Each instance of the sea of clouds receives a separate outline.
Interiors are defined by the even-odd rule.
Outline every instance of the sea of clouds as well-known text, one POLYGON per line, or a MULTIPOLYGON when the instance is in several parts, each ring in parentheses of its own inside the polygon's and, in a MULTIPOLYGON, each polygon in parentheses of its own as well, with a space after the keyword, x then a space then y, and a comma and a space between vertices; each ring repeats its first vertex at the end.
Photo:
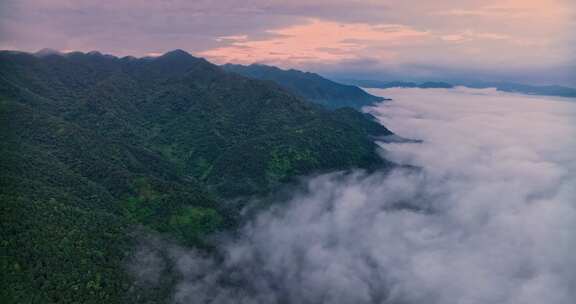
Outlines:
MULTIPOLYGON (((398 169, 388 173, 338 172, 310 178, 284 202, 260 214, 241 229, 239 236, 221 241, 220 259, 202 257, 195 251, 171 246, 164 254, 174 263, 180 278, 173 296, 174 303, 371 303, 416 304, 576 304, 576 103, 566 100, 463 88, 451 89, 404 89, 370 90, 374 94, 394 98, 368 110, 393 131, 404 137, 423 140, 423 143, 382 143, 384 157, 401 164, 415 166, 421 169, 398 169)), ((148 249, 135 264, 141 277, 154 278, 163 267, 154 262, 156 251, 148 249)))

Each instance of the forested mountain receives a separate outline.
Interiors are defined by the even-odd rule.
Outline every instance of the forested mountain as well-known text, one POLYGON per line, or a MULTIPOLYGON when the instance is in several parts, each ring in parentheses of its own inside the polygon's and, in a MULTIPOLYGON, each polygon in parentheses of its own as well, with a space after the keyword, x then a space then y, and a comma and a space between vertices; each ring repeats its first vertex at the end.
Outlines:
POLYGON ((229 71, 252 78, 272 81, 289 90, 295 94, 314 102, 325 106, 329 108, 352 107, 357 109, 384 100, 384 98, 371 95, 356 86, 341 84, 324 78, 317 74, 295 70, 283 70, 276 67, 258 64, 254 64, 247 66, 231 64, 227 64, 222 67, 229 71))
POLYGON ((365 115, 348 108, 331 111, 296 96, 276 85, 230 73, 204 60, 177 49, 157 58, 114 57, 96 52, 34 55, 18 52, 0 51, 0 225, 2 229, 0 272, 0 303, 145 303, 132 284, 124 264, 135 244, 135 235, 152 231, 163 233, 184 244, 210 249, 204 238, 206 234, 234 226, 241 205, 229 203, 230 199, 265 193, 297 176, 324 170, 385 167, 391 165, 378 156, 372 137, 392 133, 365 115))

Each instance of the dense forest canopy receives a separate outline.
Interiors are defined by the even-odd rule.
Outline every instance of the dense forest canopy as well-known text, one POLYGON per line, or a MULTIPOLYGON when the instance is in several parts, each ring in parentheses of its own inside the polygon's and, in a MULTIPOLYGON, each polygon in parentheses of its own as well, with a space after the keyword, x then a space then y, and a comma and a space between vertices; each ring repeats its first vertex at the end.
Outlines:
POLYGON ((161 301, 162 289, 137 293, 124 264, 132 253, 139 234, 161 233, 182 244, 211 250, 205 235, 235 226, 245 197, 264 195, 299 176, 322 171, 355 168, 385 168, 392 165, 378 155, 371 137, 393 134, 368 116, 348 107, 330 110, 304 99, 301 95, 269 82, 243 77, 178 49, 155 58, 115 57, 98 53, 38 54, 4 51, 0 52, 0 209, 2 234, 0 259, 0 303, 137 303, 161 301))
POLYGON ((374 104, 383 100, 384 98, 372 95, 355 86, 342 84, 332 81, 314 73, 295 70, 283 70, 277 67, 258 64, 254 64, 247 66, 232 64, 227 64, 222 66, 225 70, 256 79, 267 80, 272 81, 285 88, 297 95, 329 108, 352 107, 357 109, 374 104))

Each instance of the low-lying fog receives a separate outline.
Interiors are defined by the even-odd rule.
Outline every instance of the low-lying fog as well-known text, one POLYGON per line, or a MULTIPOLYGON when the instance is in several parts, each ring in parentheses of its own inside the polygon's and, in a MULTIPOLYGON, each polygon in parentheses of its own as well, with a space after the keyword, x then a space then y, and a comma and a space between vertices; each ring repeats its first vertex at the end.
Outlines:
MULTIPOLYGON (((239 240, 223 242, 221 249, 225 257, 222 263, 199 257, 194 251, 170 248, 170 254, 183 278, 174 294, 174 303, 376 303, 429 304, 576 304, 576 103, 565 100, 470 89, 451 89, 404 89, 370 90, 373 94, 394 98, 368 110, 376 116, 388 127, 403 137, 424 140, 421 144, 382 144, 386 157, 399 163, 417 166, 423 170, 397 170, 389 175, 356 173, 352 174, 333 173, 306 181, 307 191, 301 191, 275 209, 262 213, 255 221, 243 228, 239 240)), ((160 268, 147 260, 147 276, 160 268)))

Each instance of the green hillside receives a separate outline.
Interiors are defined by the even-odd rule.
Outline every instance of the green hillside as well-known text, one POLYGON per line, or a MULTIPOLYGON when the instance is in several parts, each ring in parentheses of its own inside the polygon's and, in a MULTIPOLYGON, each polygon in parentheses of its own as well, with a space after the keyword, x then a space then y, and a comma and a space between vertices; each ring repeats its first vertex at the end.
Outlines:
POLYGON ((371 137, 392 134, 369 117, 349 109, 330 111, 307 101, 275 85, 229 73, 206 61, 178 50, 156 58, 119 58, 94 52, 39 56, 16 52, 0 51, 0 224, 2 228, 0 255, 0 303, 118 303, 143 302, 132 285, 124 263, 133 251, 136 235, 153 231, 161 233, 183 244, 209 250, 211 245, 204 239, 208 233, 235 227, 241 205, 225 203, 231 199, 264 194, 298 176, 326 170, 385 167, 391 165, 379 157, 371 137))
POLYGON ((339 83, 332 81, 314 73, 298 71, 299 70, 283 70, 276 67, 258 64, 254 64, 247 66, 231 64, 227 64, 222 66, 225 70, 256 79, 271 81, 289 90, 295 94, 316 103, 332 109, 347 107, 359 109, 365 106, 372 105, 385 99, 381 97, 370 95, 358 87, 339 83))

